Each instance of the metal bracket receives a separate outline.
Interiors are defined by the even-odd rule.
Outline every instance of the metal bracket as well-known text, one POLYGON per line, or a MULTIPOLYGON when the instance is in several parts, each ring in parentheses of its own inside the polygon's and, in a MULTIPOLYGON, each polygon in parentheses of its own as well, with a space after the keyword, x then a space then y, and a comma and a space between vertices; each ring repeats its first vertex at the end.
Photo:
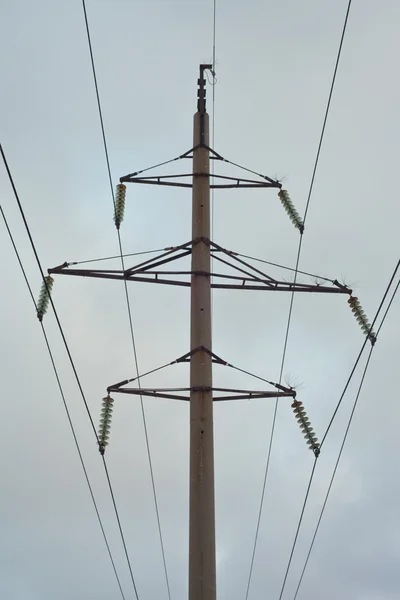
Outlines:
POLYGON ((175 400, 190 401, 190 393, 193 392, 205 391, 220 392, 225 395, 212 396, 214 401, 223 401, 247 399, 289 397, 293 398, 295 395, 295 391, 287 392, 282 392, 234 389, 230 388, 208 387, 167 388, 119 388, 111 386, 107 390, 111 393, 121 393, 140 396, 147 396, 175 400), (184 393, 183 396, 180 392, 184 393))
POLYGON ((334 284, 332 287, 290 282, 274 279, 264 272, 238 257, 234 252, 227 250, 206 238, 199 238, 166 250, 158 256, 151 258, 123 271, 117 270, 71 269, 68 262, 48 270, 48 274, 58 274, 108 279, 133 281, 187 287, 191 287, 192 270, 159 270, 161 266, 189 256, 194 244, 203 243, 210 245, 212 255, 216 262, 223 264, 233 270, 236 274, 228 274, 211 271, 202 273, 196 273, 212 278, 210 286, 214 289, 229 289, 273 291, 327 293, 351 295, 352 291, 345 286, 334 284), (174 275, 183 279, 173 279, 174 275))
POLYGON ((181 181, 188 178, 206 176, 210 178, 210 189, 231 189, 238 188, 242 189, 253 188, 281 188, 281 184, 277 182, 272 182, 265 180, 260 181, 251 179, 218 175, 212 173, 208 174, 192 173, 180 173, 180 174, 157 176, 148 176, 144 177, 126 176, 120 178, 120 183, 133 183, 174 187, 193 188, 193 182, 181 181), (175 179, 180 180, 175 182, 175 179))
MULTIPOLYGON (((260 180, 249 179, 216 175, 212 173, 208 175, 210 178, 210 188, 230 189, 237 188, 272 188, 281 189, 283 184, 265 175, 258 174, 250 170, 228 160, 218 153, 205 143, 203 137, 201 137, 201 143, 195 146, 183 154, 166 163, 186 158, 192 159, 194 151, 199 148, 204 148, 209 151, 210 159, 222 161, 255 174, 260 177, 260 180)), ((149 176, 139 177, 141 174, 151 169, 144 169, 120 177, 120 183, 134 183, 165 186, 192 188, 192 182, 181 181, 187 178, 191 178, 195 175, 202 175, 194 173, 182 173, 173 175, 149 176)), ((159 166, 165 163, 161 163, 159 166)))
POLYGON ((198 352, 203 351, 212 357, 212 362, 226 366, 229 365, 229 364, 214 353, 209 350, 203 346, 200 346, 178 358, 175 362, 177 363, 188 362, 190 362, 191 355, 192 356, 198 352))
MULTIPOLYGON (((197 386, 181 388, 129 388, 123 387, 130 383, 140 380, 156 371, 160 370, 160 367, 142 375, 113 384, 107 388, 107 393, 121 393, 135 395, 156 397, 168 399, 189 401, 191 392, 211 391, 223 394, 214 396, 214 401, 236 400, 243 399, 287 397, 296 398, 296 391, 277 383, 263 379, 264 382, 274 387, 280 391, 253 390, 213 387, 201 387, 197 386)), ((199 352, 204 352, 211 356, 214 363, 233 368, 235 367, 214 353, 204 346, 199 346, 179 357, 164 367, 180 363, 188 363, 193 355, 199 352)), ((250 373, 245 373, 247 375, 258 378, 250 373)))
POLYGON ((205 88, 206 80, 204 76, 204 72, 209 69, 212 73, 212 64, 200 64, 200 76, 198 80, 198 90, 197 94, 198 98, 198 102, 197 105, 199 114, 205 114, 206 110, 206 92, 205 88))

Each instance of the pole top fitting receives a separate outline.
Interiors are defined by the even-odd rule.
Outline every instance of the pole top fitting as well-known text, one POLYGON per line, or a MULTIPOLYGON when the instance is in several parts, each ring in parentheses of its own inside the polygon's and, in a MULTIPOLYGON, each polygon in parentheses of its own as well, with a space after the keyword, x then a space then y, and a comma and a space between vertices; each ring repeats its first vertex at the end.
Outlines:
POLYGON ((205 114, 206 110, 206 92, 205 88, 206 80, 204 76, 204 72, 208 70, 213 74, 213 64, 200 64, 200 76, 198 80, 198 90, 197 94, 198 98, 198 112, 201 114, 205 114))

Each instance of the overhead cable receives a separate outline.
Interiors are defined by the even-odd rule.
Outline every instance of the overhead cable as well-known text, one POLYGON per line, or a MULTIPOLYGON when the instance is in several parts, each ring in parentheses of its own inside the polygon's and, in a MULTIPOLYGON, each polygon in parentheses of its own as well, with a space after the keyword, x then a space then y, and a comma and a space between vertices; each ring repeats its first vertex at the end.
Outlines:
MULTIPOLYGON (((41 327, 50 359, 57 383, 64 407, 74 441, 85 478, 103 537, 118 586, 120 591, 121 597, 125 600, 125 598, 114 560, 102 521, 87 470, 72 421, 64 392, 61 383, 47 335, 43 323, 41 323, 41 327)), ((9 236, 27 287, 36 311, 37 307, 35 299, 20 256, 3 210, 0 204, 0 210, 9 236)))
MULTIPOLYGON (((330 493, 339 463, 348 434, 364 381, 371 357, 373 349, 373 346, 371 346, 364 369, 363 373, 347 426, 343 440, 330 482, 324 501, 310 545, 303 567, 293 600, 296 600, 308 563, 314 544, 330 493)), ((379 333, 390 309, 400 284, 400 279, 399 279, 383 317, 377 333, 379 333)))
MULTIPOLYGON (((47 285, 43 270, 29 226, 13 179, 4 151, 0 143, 0 151, 9 179, 29 240, 36 260, 37 265, 42 277, 43 282, 47 285)), ((88 405, 72 356, 57 312, 54 303, 53 299, 49 296, 55 318, 74 374, 79 390, 97 442, 98 444, 98 435, 88 405)), ((121 535, 122 541, 125 551, 126 558, 132 577, 132 583, 136 593, 136 585, 132 573, 129 556, 127 552, 124 538, 121 529, 121 535)), ((108 480, 110 493, 112 498, 114 496, 109 477, 107 477, 108 480)), ((120 521, 116 505, 114 504, 115 511, 118 524, 120 521)))
MULTIPOLYGON (((327 494, 316 529, 301 577, 299 587, 307 564, 319 525, 333 481, 346 439, 362 387, 369 364, 372 352, 375 346, 372 345, 369 353, 353 407, 338 458, 327 494)), ((306 495, 304 501, 291 551, 284 578, 279 599, 283 598, 282 597, 291 565, 294 551, 297 543, 298 534, 301 526, 305 508, 307 503, 310 489, 315 469, 313 469, 310 477, 306 495)), ((377 320, 400 266, 400 259, 395 268, 376 313, 373 323, 377 320)), ((335 417, 339 406, 342 401, 346 391, 353 376, 364 349, 367 342, 366 338, 349 377, 340 398, 338 406, 334 412, 335 417)), ((389 303, 377 332, 378 335, 385 320, 399 286, 400 280, 399 280, 389 303)), ((321 442, 321 448, 325 439, 333 420, 334 416, 330 422, 329 426, 321 442)))
MULTIPOLYGON (((91 61, 92 71, 96 94, 97 103, 102 135, 110 188, 114 209, 114 216, 117 229, 121 263, 123 271, 125 270, 120 230, 119 226, 123 215, 123 204, 120 200, 121 196, 121 189, 117 188, 119 193, 114 198, 114 192, 108 151, 98 85, 95 65, 88 19, 85 0, 82 0, 87 37, 91 61)), ((166 561, 164 545, 160 519, 154 475, 145 412, 144 405, 142 396, 140 396, 141 409, 143 421, 145 437, 149 466, 157 521, 163 563, 166 583, 169 600, 171 600, 170 588, 166 561)), ((133 325, 131 309, 126 279, 124 282, 124 286, 133 351, 135 367, 137 374, 138 387, 140 387, 139 367, 133 325)), ((173 161, 166 161, 166 164, 173 161)))
MULTIPOLYGON (((348 17, 351 4, 351 0, 349 0, 337 56, 331 85, 318 147, 309 190, 302 224, 303 228, 300 232, 300 236, 295 266, 294 279, 294 286, 296 284, 303 238, 303 232, 307 216, 316 173, 318 164, 328 116, 339 63, 341 55, 342 47, 347 25, 348 17)), ((260 525, 270 461, 272 446, 276 423, 278 404, 278 399, 276 399, 272 422, 270 440, 267 454, 267 458, 257 522, 249 575, 247 584, 245 600, 248 600, 249 593, 259 532, 260 525)), ((288 339, 292 316, 294 297, 294 290, 291 295, 287 324, 285 334, 280 374, 280 383, 282 376, 285 362, 288 339)))

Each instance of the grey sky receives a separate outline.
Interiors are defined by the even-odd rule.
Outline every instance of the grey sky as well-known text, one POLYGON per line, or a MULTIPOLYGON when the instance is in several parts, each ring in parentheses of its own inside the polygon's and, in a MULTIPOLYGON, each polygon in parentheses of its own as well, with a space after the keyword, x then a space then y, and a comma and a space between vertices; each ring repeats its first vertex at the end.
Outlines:
MULTIPOLYGON (((107 599, 120 597, 80 466, 38 322, 5 229, 1 225, 0 246, 2 256, 1 343, 2 386, 0 596, 8 600, 107 599)), ((44 268, 70 261, 117 254, 118 248, 81 4, 80 0, 0 1, 1 138, 44 268)), ((332 278, 346 277, 371 319, 399 256, 396 175, 398 167, 400 125, 398 65, 400 4, 394 0, 353 2, 308 218, 300 267, 332 278)), ((215 149, 227 158, 273 177, 283 177, 296 207, 303 214, 347 1, 217 0, 217 78, 215 112, 215 149)), ((120 176, 178 155, 191 147, 199 63, 212 59, 212 1, 88 0, 87 6, 114 183, 120 176)), ((398 599, 400 546, 398 460, 400 448, 398 395, 394 376, 399 363, 398 297, 379 338, 322 524, 298 599, 385 600, 398 599)), ((273 400, 219 404, 215 409, 218 590, 219 599, 244 600, 271 427, 273 400)), ((123 288, 119 283, 57 277, 53 295, 96 425, 106 386, 135 374, 123 288)), ((343 296, 299 295, 296 299, 284 373, 304 384, 299 392, 318 436, 322 437, 363 340, 343 296)), ((167 598, 140 408, 137 397, 116 396, 108 460, 140 599, 167 598)), ((313 460, 285 399, 280 405, 249 600, 278 597, 313 460)), ((154 399, 145 402, 172 600, 184 598, 187 592, 188 503, 188 406, 154 399)), ((278 379, 290 295, 222 292, 214 294, 214 351, 233 364, 272 380, 278 379)), ((223 191, 215 194, 214 241, 227 248, 293 267, 299 238, 273 191, 223 191)), ((179 357, 189 349, 188 290, 131 284, 130 293, 139 363, 142 372, 179 357)), ((190 192, 131 185, 121 232, 125 253, 177 245, 190 239, 190 192)), ((44 319, 73 420, 127 599, 134 598, 97 447, 52 314, 44 319)), ((358 370, 321 454, 284 599, 292 598, 341 442, 360 375, 358 370)), ((40 277, 3 167, 0 171, 0 198, 36 296, 40 290, 40 277)), ((188 368, 177 366, 149 378, 153 385, 185 384, 188 368)), ((215 372, 215 382, 253 385, 257 383, 219 367, 215 372)))

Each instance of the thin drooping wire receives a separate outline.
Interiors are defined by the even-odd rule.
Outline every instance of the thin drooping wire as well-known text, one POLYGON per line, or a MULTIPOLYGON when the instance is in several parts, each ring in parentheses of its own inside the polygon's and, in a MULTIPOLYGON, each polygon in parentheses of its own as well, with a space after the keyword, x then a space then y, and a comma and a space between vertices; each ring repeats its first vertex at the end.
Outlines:
POLYGON ((153 169, 166 165, 184 158, 186 156, 182 155, 181 155, 162 162, 152 166, 129 174, 124 177, 133 177, 153 169))
POLYGON ((212 60, 213 68, 214 73, 215 73, 216 53, 216 0, 214 0, 213 5, 213 56, 212 60))
MULTIPOLYGON (((96 93, 97 103, 107 167, 109 182, 114 207, 115 209, 115 201, 113 185, 108 151, 101 105, 96 72, 87 13, 86 9, 85 0, 82 0, 87 37, 91 60, 92 71, 96 93)), ((153 494, 159 534, 164 570, 169 600, 171 600, 169 581, 160 519, 155 482, 148 433, 143 400, 143 396, 140 396, 141 407, 145 437, 153 494)), ((137 374, 138 388, 141 389, 140 381, 138 360, 133 325, 128 289, 126 280, 124 280, 125 297, 126 299, 129 323, 134 357, 134 361, 137 374)), ((117 229, 119 247, 122 269, 125 270, 122 245, 120 230, 117 229)), ((162 163, 166 164, 176 159, 162 163)))
POLYGON ((98 86, 96 73, 95 69, 94 58, 92 47, 89 27, 85 0, 82 0, 82 4, 84 15, 85 24, 92 68, 95 90, 102 133, 103 143, 105 153, 109 180, 113 197, 113 203, 115 207, 115 202, 113 189, 111 172, 108 151, 105 134, 105 131, 101 106, 98 86))
MULTIPOLYGON (((339 453, 338 457, 324 501, 319 517, 310 545, 307 555, 300 577, 293 600, 296 600, 308 563, 320 525, 330 493, 337 469, 347 437, 363 384, 374 346, 371 346, 360 384, 352 410, 349 421, 339 453)), ((378 335, 390 309, 399 287, 400 281, 399 279, 390 301, 385 312, 378 330, 377 333, 378 335)))
POLYGON ((316 467, 317 462, 317 458, 315 458, 314 461, 309 480, 299 520, 295 535, 294 541, 291 550, 288 563, 279 597, 279 600, 283 599, 282 598, 288 575, 292 560, 298 537, 302 522, 310 491, 316 467))
MULTIPOLYGON (((142 395, 140 395, 140 401, 145 437, 152 486, 159 536, 162 554, 163 563, 169 600, 171 600, 170 588, 166 560, 161 525, 157 498, 154 474, 150 450, 150 446, 144 404, 142 395)), ((125 294, 127 305, 128 314, 135 366, 137 375, 138 388, 141 389, 141 381, 139 373, 139 367, 135 341, 131 311, 127 285, 126 279, 124 280, 125 286, 125 294)), ((122 269, 125 270, 122 254, 121 240, 119 234, 119 238, 121 253, 122 269)))
MULTIPOLYGON (((273 266, 294 272, 297 272, 294 268, 289 267, 268 261, 239 253, 234 253, 240 257, 245 258, 273 266)), ((297 270, 298 274, 302 274, 307 276, 322 280, 332 283, 335 281, 334 280, 307 272, 301 270, 297 270)))
MULTIPOLYGON (((362 387, 369 364, 373 349, 373 346, 371 346, 367 360, 361 380, 356 397, 344 437, 334 469, 319 517, 307 555, 294 596, 294 600, 296 599, 301 585, 308 562, 322 518, 336 473, 343 449, 353 417, 356 406, 362 387)), ((291 551, 294 552, 294 546, 291 551)))
MULTIPOLYGON (((309 492, 314 474, 314 470, 313 468, 309 482, 305 499, 296 532, 286 570, 281 592, 280 599, 281 599, 285 586, 288 574, 290 569, 293 556, 297 541, 298 534, 301 526, 305 508, 308 498, 309 492)), ((350 424, 358 399, 370 360, 370 359, 374 346, 371 346, 371 348, 356 397, 355 403, 350 417, 350 421, 345 434, 345 441, 350 424)), ((374 319, 373 323, 376 321, 387 295, 399 267, 400 261, 397 264, 393 274, 387 287, 374 319)), ((400 284, 398 283, 383 318, 377 333, 378 334, 386 317, 395 295, 400 284)), ((355 366, 352 370, 351 375, 345 386, 344 391, 341 396, 341 401, 355 371, 355 366)), ((334 472, 335 473, 341 454, 345 442, 343 442, 336 465, 334 472)), ((357 365, 366 343, 364 343, 361 351, 356 360, 356 365, 357 365)), ((328 496, 330 490, 333 479, 332 478, 328 491, 328 496)), ((317 527, 318 528, 322 514, 321 514, 317 527)), ((326 500, 323 507, 324 511, 326 500)), ((326 435, 324 437, 325 440, 326 435)))
MULTIPOLYGON (((19 198, 14 182, 2 145, 0 143, 0 150, 15 197, 26 229, 37 264, 43 280, 47 285, 44 274, 34 241, 29 228, 22 205, 19 198)), ((86 399, 71 353, 67 342, 53 301, 50 295, 49 296, 50 300, 60 333, 62 337, 72 369, 90 421, 97 442, 98 444, 98 436, 86 399)), ((126 557, 131 575, 134 588, 136 591, 136 585, 132 574, 132 570, 128 553, 125 551, 126 557)), ((113 495, 113 491, 109 483, 111 497, 113 495)), ((116 518, 119 523, 119 516, 116 509, 116 518)), ((126 549, 124 539, 122 539, 125 550, 126 549)))
POLYGON ((6 228, 20 267, 26 284, 28 288, 32 301, 36 310, 37 307, 35 299, 30 285, 21 259, 17 248, 11 231, 9 227, 7 219, 3 210, 2 206, 0 204, 0 211, 6 228))
POLYGON ((391 307, 395 297, 398 291, 400 284, 400 278, 399 280, 394 291, 387 307, 384 314, 380 325, 377 331, 377 333, 378 335, 380 331, 383 325, 383 324, 387 317, 387 315, 391 307))
MULTIPOLYGON (((238 367, 230 363, 224 362, 223 365, 232 369, 250 376, 264 382, 274 386, 277 384, 267 379, 250 372, 244 369, 238 367)), ((140 379, 142 379, 147 376, 179 362, 179 360, 175 360, 164 364, 145 373, 139 375, 140 379)), ((135 381, 139 378, 137 377, 127 379, 114 385, 122 386, 135 381)), ((114 387, 113 385, 109 387, 114 387)))
MULTIPOLYGON (((351 1, 350 0, 348 6, 336 61, 324 119, 319 142, 307 200, 305 212, 303 220, 304 225, 307 216, 317 168, 326 126, 328 116, 340 58, 345 33, 347 25, 348 17, 351 1)), ((263 484, 254 545, 246 594, 246 600, 248 600, 249 591, 254 564, 254 560, 257 544, 266 484, 269 468, 272 445, 275 429, 278 405, 278 399, 276 399, 271 430, 270 441, 268 451, 266 467, 263 484)), ((291 298, 282 359, 279 384, 281 382, 282 375, 286 356, 286 352, 294 301, 294 290, 291 295, 291 298)), ((302 242, 302 234, 300 237, 297 255, 294 278, 294 283, 296 283, 301 252, 302 242)), ((312 477, 314 472, 313 468, 312 477)))
MULTIPOLYGON (((120 259, 121 258, 120 253, 119 255, 99 258, 80 261, 69 262, 68 264, 71 265, 76 265, 89 263, 116 259, 120 259)), ((124 254, 123 256, 124 258, 142 255, 151 254, 162 252, 166 249, 163 248, 162 249, 158 249, 154 250, 138 252, 134 253, 124 254)))
MULTIPOLYGON (((177 361, 172 361, 174 362, 166 363, 161 366, 155 368, 147 372, 133 378, 130 378, 116 384, 114 385, 118 385, 120 386, 125 385, 134 381, 138 380, 139 377, 141 379, 149 375, 164 369, 165 368, 174 364, 177 361)), ((115 386, 110 386, 113 387, 115 386)))
POLYGON ((305 223, 308 212, 310 200, 314 184, 315 177, 320 155, 323 140, 328 116, 335 83, 344 39, 347 27, 348 18, 352 0, 349 0, 346 13, 339 46, 330 90, 327 104, 320 138, 311 181, 303 221, 304 225, 305 223))
MULTIPOLYGON (((30 230, 14 182, 2 145, 0 143, 0 151, 15 198, 29 239, 35 258, 37 264, 43 280, 47 286, 44 274, 30 230)), ((50 300, 53 310, 63 341, 65 347, 81 394, 92 428, 97 439, 97 433, 80 381, 64 333, 63 329, 51 296, 49 295, 50 300)))
POLYGON ((227 363, 226 367, 227 366, 233 369, 257 379, 262 381, 271 385, 275 385, 274 382, 267 380, 267 379, 260 376, 254 374, 246 370, 240 368, 231 364, 227 363))
MULTIPOLYGON (((246 600, 248 599, 255 558, 262 513, 265 494, 270 462, 272 446, 275 430, 279 398, 276 398, 274 408, 269 444, 268 448, 266 465, 265 469, 260 503, 259 508, 255 536, 249 574, 246 591, 246 600)), ((290 302, 288 317, 285 334, 284 344, 279 377, 279 385, 281 384, 285 360, 292 315, 294 298, 294 292, 292 292, 290 302)), ((297 280, 298 266, 300 257, 302 241, 302 235, 301 235, 297 254, 294 281, 294 286, 297 280)))
MULTIPOLYGON (((335 418, 344 396, 350 383, 352 377, 360 359, 366 344, 368 340, 368 337, 366 337, 363 344, 359 354, 344 388, 325 433, 322 439, 321 444, 321 448, 325 440, 335 418)), ((394 280, 397 274, 397 272, 400 266, 400 259, 396 266, 377 311, 371 325, 371 330, 374 325, 379 315, 394 280)))
POLYGON ((251 169, 245 167, 239 164, 229 160, 223 157, 220 158, 225 162, 252 174, 256 175, 271 182, 272 183, 278 183, 277 181, 259 173, 251 169))
MULTIPOLYGON (((125 600, 125 598, 112 554, 100 515, 83 457, 72 421, 69 410, 54 359, 53 355, 43 323, 41 323, 42 331, 55 376, 62 400, 71 431, 78 454, 96 514, 111 563, 122 598, 125 600)), ((20 256, 3 210, 0 204, 0 211, 15 253, 36 312, 37 308, 35 299, 20 256)))
MULTIPOLYGON (((125 554, 128 559, 128 552, 125 540, 117 507, 109 473, 106 461, 104 455, 102 457, 103 464, 107 479, 116 516, 121 537, 123 544, 125 554)), ((139 600, 139 598, 133 574, 131 564, 129 559, 128 563, 131 579, 133 583, 135 595, 137 600, 139 600)))

